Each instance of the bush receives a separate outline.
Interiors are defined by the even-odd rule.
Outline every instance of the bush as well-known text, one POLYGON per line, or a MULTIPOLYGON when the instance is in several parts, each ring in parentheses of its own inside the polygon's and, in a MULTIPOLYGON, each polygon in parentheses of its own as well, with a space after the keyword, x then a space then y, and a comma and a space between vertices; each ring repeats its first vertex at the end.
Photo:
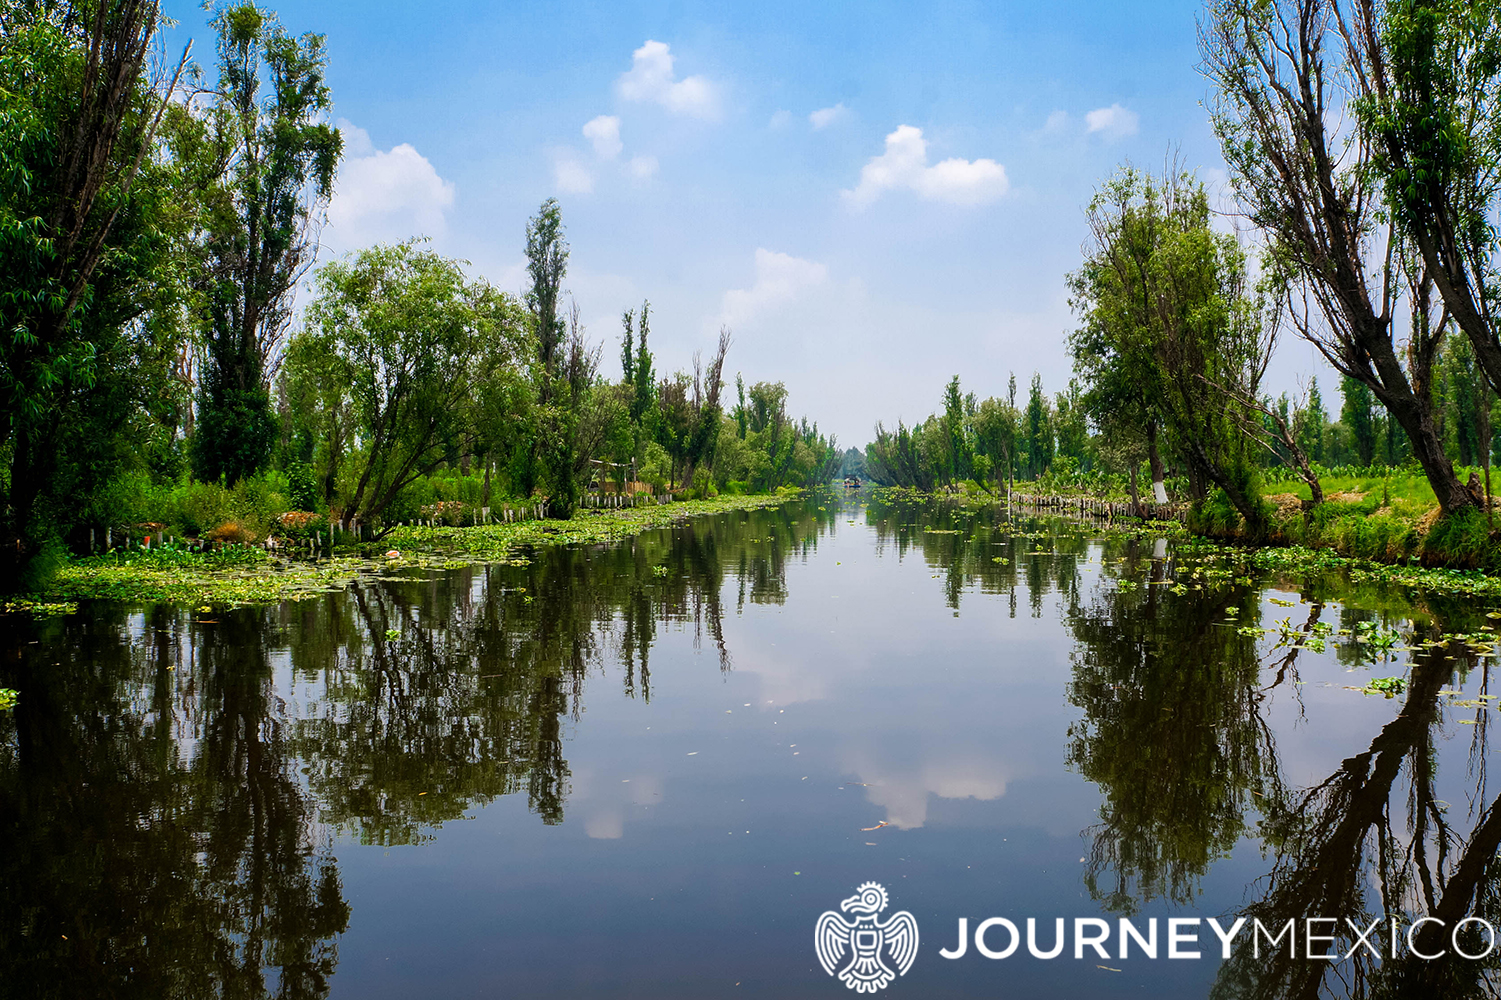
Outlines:
POLYGON ((208 532, 206 536, 207 540, 216 545, 249 544, 256 541, 257 537, 253 531, 238 521, 230 520, 217 526, 208 532))
POLYGON ((178 487, 174 515, 171 519, 186 536, 203 536, 220 525, 237 517, 239 504, 233 492, 216 483, 193 483, 178 487))
POLYGON ((325 528, 329 523, 326 515, 310 511, 287 511, 278 520, 279 531, 286 538, 297 540, 306 540, 313 534, 325 528))
POLYGON ((420 510, 421 517, 451 526, 458 526, 472 523, 475 510, 473 505, 457 500, 446 500, 423 506, 420 510))

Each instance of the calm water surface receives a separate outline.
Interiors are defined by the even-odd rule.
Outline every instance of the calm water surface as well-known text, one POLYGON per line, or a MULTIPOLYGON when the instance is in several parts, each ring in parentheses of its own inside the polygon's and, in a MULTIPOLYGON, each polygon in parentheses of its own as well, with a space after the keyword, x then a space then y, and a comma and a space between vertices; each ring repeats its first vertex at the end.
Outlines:
POLYGON ((812 940, 816 917, 873 879, 918 920, 923 940, 912 970, 882 995, 922 997, 1468 996, 1492 994, 1497 962, 1220 960, 1213 935, 1201 931, 1202 960, 1073 958, 1072 941, 1057 960, 938 957, 957 942, 956 918, 1037 917, 1047 947, 1054 917, 1158 919, 1264 917, 1480 914, 1499 924, 1501 811, 1485 774, 1491 758, 1487 605, 1320 579, 1251 576, 1220 557, 1147 539, 1105 539, 1067 522, 1007 522, 1002 511, 881 504, 833 496, 689 522, 615 546, 537 551, 529 563, 366 579, 347 591, 281 607, 220 612, 94 603, 63 619, 5 621, 0 683, 23 691, 19 709, 0 716, 0 991, 14 997, 833 997, 853 995, 818 966, 812 940), (1387 676, 1405 681, 1390 699, 1356 690, 1387 676))

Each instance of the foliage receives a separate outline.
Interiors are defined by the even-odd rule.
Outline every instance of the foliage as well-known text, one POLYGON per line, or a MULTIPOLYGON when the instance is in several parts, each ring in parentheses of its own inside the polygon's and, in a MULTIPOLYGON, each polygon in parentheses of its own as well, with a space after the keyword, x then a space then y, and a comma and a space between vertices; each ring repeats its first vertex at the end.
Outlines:
POLYGON ((411 241, 393 246, 377 246, 321 268, 316 279, 317 297, 308 309, 308 326, 288 345, 288 377, 313 387, 309 396, 339 413, 347 413, 361 440, 361 449, 348 457, 352 489, 344 500, 343 519, 376 524, 401 492, 455 456, 473 401, 519 362, 523 333, 519 303, 482 282, 466 279, 457 261, 442 258, 411 241))
MULTIPOLYGON (((159 18, 155 3, 121 0, 94 4, 7 4, 0 40, 0 271, 6 278, 0 297, 0 456, 9 471, 0 483, 0 585, 14 586, 27 561, 39 555, 47 539, 66 533, 72 525, 71 499, 118 460, 113 435, 132 427, 135 408, 161 402, 158 359, 173 352, 171 325, 142 319, 176 281, 170 263, 184 230, 175 195, 180 177, 158 141, 163 118, 177 118, 176 72, 152 80, 145 66, 159 18)), ((156 442, 139 441, 149 455, 156 442)))
POLYGON ((223 478, 229 485, 264 468, 270 458, 276 431, 266 371, 290 316, 295 286, 311 263, 317 244, 311 226, 332 194, 334 169, 343 147, 339 133, 323 119, 332 102, 324 77, 326 57, 323 37, 312 33, 293 39, 271 13, 244 3, 220 9, 211 24, 217 33, 218 79, 198 137, 213 168, 200 179, 199 291, 204 305, 206 362, 199 388, 199 415, 192 448, 194 475, 209 482, 223 478), (272 84, 262 93, 263 74, 272 84))

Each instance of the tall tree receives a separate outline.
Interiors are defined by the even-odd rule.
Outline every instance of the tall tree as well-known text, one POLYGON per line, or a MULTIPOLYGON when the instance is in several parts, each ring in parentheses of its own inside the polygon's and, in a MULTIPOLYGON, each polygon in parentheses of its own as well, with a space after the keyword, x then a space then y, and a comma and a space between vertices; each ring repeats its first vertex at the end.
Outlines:
POLYGON ((1342 406, 1340 419, 1350 433, 1360 465, 1369 466, 1374 462, 1377 442, 1376 427, 1372 411, 1375 400, 1369 389, 1364 383, 1346 376, 1341 379, 1342 406))
POLYGON ((1298 330, 1341 374, 1364 383, 1404 430, 1445 514, 1474 508, 1479 500, 1458 479, 1435 426, 1431 390, 1433 361, 1445 324, 1432 321, 1432 273, 1418 262, 1403 259, 1401 233, 1384 220, 1379 187, 1373 180, 1373 149, 1363 135, 1342 131, 1343 95, 1381 70, 1370 62, 1371 50, 1356 42, 1339 4, 1333 0, 1213 0, 1200 37, 1205 72, 1217 88, 1211 119, 1232 172, 1237 199, 1252 221, 1269 236, 1276 265, 1286 270, 1296 294, 1288 296, 1288 310, 1298 330), (1393 328, 1394 306, 1402 294, 1405 270, 1409 313, 1415 318, 1406 352, 1399 352, 1393 328))
POLYGON ((202 267, 206 354, 193 447, 194 474, 200 479, 232 482, 261 470, 268 461, 275 434, 269 391, 269 367, 291 314, 297 284, 314 262, 317 246, 315 225, 332 192, 334 171, 343 147, 340 133, 324 120, 332 101, 324 78, 326 55, 323 36, 310 33, 294 39, 272 13, 245 2, 221 9, 211 23, 217 33, 218 81, 208 96, 205 143, 214 156, 216 171, 205 179, 202 267))
POLYGON ((102 1, 95 3, 7 4, 0 14, 0 267, 7 288, 0 298, 0 452, 8 466, 0 509, 4 577, 11 578, 37 554, 44 539, 62 527, 41 507, 67 451, 80 442, 64 438, 73 409, 103 378, 111 351, 105 346, 147 307, 142 282, 157 283, 172 228, 162 216, 170 178, 161 167, 156 129, 172 108, 177 75, 152 81, 146 73, 147 54, 160 21, 157 2, 102 1))
POLYGON ((1207 196, 1201 183, 1172 167, 1159 179, 1126 167, 1102 187, 1087 211, 1092 236, 1082 269, 1072 278, 1074 307, 1086 320, 1074 343, 1081 374, 1102 379, 1096 391, 1133 402, 1142 417, 1162 422, 1184 462, 1197 498, 1205 497, 1209 484, 1222 489, 1254 535, 1266 529, 1267 513, 1253 482, 1254 467, 1247 454, 1246 428, 1275 333, 1264 315, 1264 300, 1248 288, 1244 258, 1234 237, 1211 230, 1207 196))
POLYGON ((1042 387, 1040 374, 1034 373, 1030 389, 1028 403, 1023 415, 1023 445, 1029 477, 1034 479, 1046 471, 1052 462, 1054 446, 1050 408, 1042 387))
POLYGON ((1501 6, 1491 0, 1458 3, 1453 0, 1401 0, 1380 4, 1362 0, 1339 23, 1348 47, 1359 119, 1371 145, 1371 162, 1401 234, 1410 241, 1454 322, 1471 343, 1477 362, 1494 388, 1501 389, 1501 321, 1493 312, 1501 281, 1497 265, 1501 236, 1492 221, 1501 202, 1501 135, 1495 126, 1501 114, 1501 6))

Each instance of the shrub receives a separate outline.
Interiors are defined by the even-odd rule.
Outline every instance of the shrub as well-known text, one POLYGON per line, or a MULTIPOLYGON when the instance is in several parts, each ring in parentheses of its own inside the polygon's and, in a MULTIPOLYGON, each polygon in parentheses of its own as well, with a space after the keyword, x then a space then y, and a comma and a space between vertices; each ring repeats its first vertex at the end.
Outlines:
POLYGON ((420 507, 420 516, 451 526, 457 526, 471 523, 475 509, 473 505, 457 500, 445 500, 420 507))
POLYGON ((327 516, 316 512, 308 511, 288 511, 280 516, 278 523, 280 532, 287 538, 298 540, 306 540, 315 532, 325 528, 329 522, 327 516))
POLYGON ((253 543, 257 537, 253 531, 236 520, 229 520, 213 528, 207 533, 206 538, 215 545, 248 544, 253 543))

